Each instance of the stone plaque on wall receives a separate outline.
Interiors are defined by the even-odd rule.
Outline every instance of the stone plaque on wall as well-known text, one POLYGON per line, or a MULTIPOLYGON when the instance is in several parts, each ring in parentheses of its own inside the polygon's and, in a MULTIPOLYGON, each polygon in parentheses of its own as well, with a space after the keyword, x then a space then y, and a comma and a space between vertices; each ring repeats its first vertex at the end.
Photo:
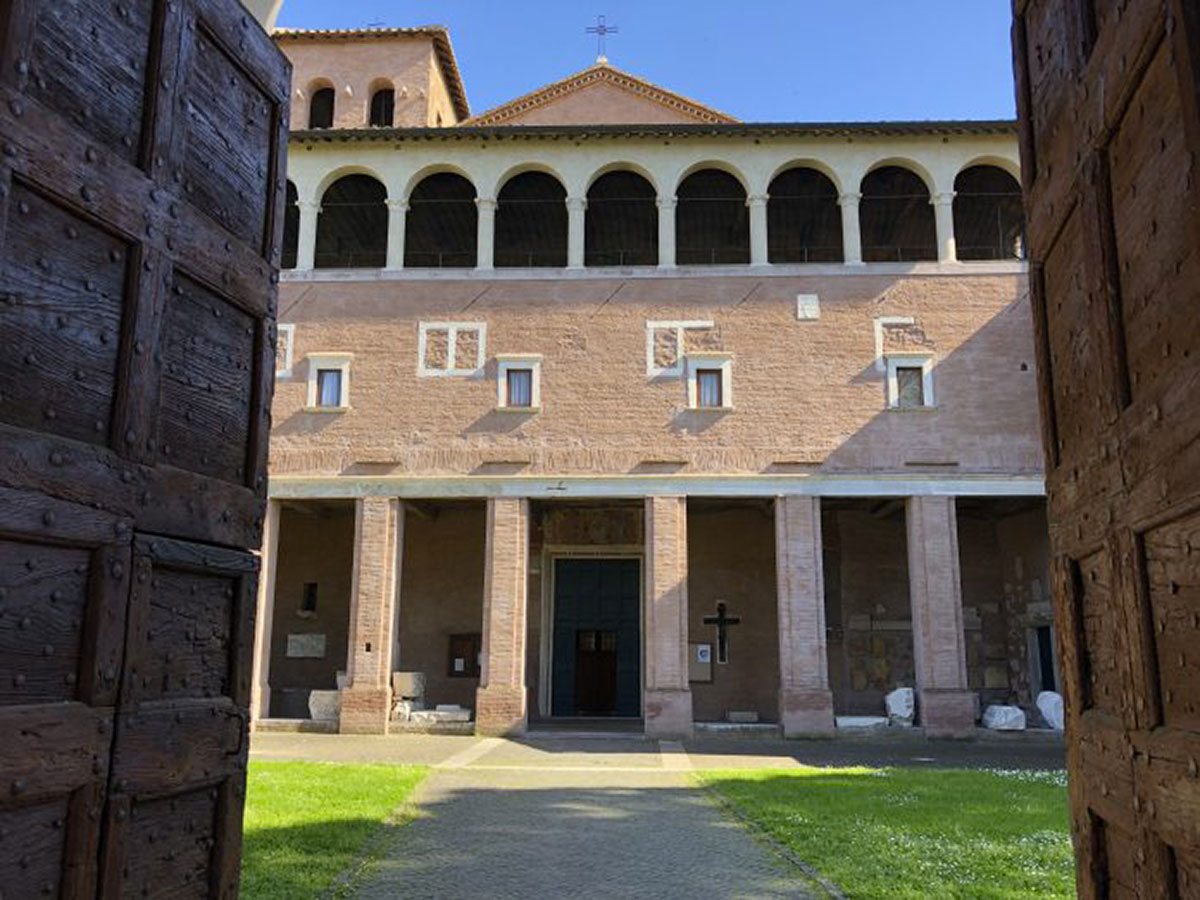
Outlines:
POLYGON ((287 634, 286 654, 287 658, 313 658, 320 659, 326 656, 326 634, 307 633, 305 634, 287 634))

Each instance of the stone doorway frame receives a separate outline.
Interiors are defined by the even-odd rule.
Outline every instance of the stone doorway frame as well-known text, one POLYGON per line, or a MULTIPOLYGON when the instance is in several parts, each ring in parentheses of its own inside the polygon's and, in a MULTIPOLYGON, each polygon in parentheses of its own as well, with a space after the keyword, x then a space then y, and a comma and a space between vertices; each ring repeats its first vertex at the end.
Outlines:
POLYGON ((552 707, 553 636, 556 559, 637 559, 639 571, 638 607, 639 629, 639 717, 610 717, 615 721, 625 721, 643 716, 644 711, 646 654, 645 577, 645 548, 637 545, 544 545, 540 555, 541 577, 539 653, 539 676, 537 702, 537 717, 549 720, 557 718, 550 711, 552 707))

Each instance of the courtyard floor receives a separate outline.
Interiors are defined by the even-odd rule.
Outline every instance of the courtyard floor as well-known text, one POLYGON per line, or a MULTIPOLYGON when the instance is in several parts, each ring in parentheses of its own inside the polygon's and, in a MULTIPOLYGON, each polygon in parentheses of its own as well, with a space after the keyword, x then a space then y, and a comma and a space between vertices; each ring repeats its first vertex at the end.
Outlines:
MULTIPOLYGON (((251 761, 302 760, 351 764, 374 763, 430 767, 429 776, 416 788, 412 818, 401 828, 391 829, 372 864, 355 880, 354 895, 362 898, 551 897, 820 897, 840 895, 805 859, 795 829, 759 814, 753 783, 739 793, 734 782, 741 777, 764 784, 768 802, 780 789, 761 777, 799 775, 818 767, 912 770, 985 769, 1046 771, 1064 768, 1062 741, 1045 735, 989 736, 970 742, 927 741, 918 733, 802 741, 704 737, 682 743, 647 739, 640 735, 586 736, 553 732, 515 740, 425 735, 343 737, 338 735, 257 733, 251 743, 251 761)), ((913 787, 897 782, 896 788, 909 798, 913 787)), ((846 890, 848 896, 886 896, 882 894, 846 890)), ((881 790, 879 803, 893 803, 881 790)))

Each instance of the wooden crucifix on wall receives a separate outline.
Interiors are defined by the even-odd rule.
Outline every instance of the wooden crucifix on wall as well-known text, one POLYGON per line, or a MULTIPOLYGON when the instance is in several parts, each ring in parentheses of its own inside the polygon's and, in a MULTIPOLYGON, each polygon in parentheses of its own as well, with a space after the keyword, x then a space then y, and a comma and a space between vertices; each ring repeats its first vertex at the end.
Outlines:
POLYGON ((707 616, 703 618, 703 624, 717 626, 717 663, 724 664, 728 662, 728 627, 740 623, 740 617, 727 615, 726 602, 721 601, 717 602, 717 614, 713 616, 707 616))

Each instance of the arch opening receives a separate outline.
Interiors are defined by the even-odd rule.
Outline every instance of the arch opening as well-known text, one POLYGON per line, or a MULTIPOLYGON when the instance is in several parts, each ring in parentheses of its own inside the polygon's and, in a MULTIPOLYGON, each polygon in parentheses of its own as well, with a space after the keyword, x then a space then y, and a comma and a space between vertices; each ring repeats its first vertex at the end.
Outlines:
POLYGON ((954 230, 958 259, 962 261, 1016 259, 1025 259, 1025 221, 1021 188, 1016 179, 1008 172, 995 165, 974 165, 959 173, 955 180, 955 195, 953 203, 954 230))
POLYGON ((328 187, 321 200, 321 210, 318 217, 314 264, 316 268, 382 268, 386 261, 388 215, 385 186, 370 175, 352 174, 341 177, 328 187))
POLYGON ((541 171, 526 171, 508 180, 499 192, 495 222, 494 263, 495 267, 565 267, 567 262, 568 216, 565 203, 566 191, 554 176, 541 171))
POLYGON ((899 166, 883 166, 867 174, 862 181, 859 211, 863 259, 867 262, 898 262, 934 260, 938 258, 935 216, 930 200, 929 189, 922 178, 910 170, 899 166))
POLYGON ((394 123, 394 116, 395 94, 394 89, 390 87, 385 87, 376 90, 371 97, 369 113, 369 125, 373 127, 391 127, 394 123))
POLYGON ((768 190, 767 218, 768 222, 768 260, 772 263, 842 262, 844 258, 841 214, 836 187, 828 176, 813 168, 798 166, 783 171, 772 180, 768 190))
POLYGON ((298 190, 289 179, 286 183, 286 194, 285 198, 283 232, 281 251, 281 269, 294 269, 297 263, 299 231, 299 219, 298 190))
POLYGON ((655 189, 645 177, 633 171, 617 170, 602 175, 588 188, 585 221, 585 266, 643 266, 656 265, 658 261, 658 214, 655 189))
POLYGON ((404 264, 406 268, 474 267, 477 263, 478 213, 475 188, 467 178, 453 172, 441 172, 426 176, 410 191, 406 225, 404 264))
POLYGON ((739 180, 728 172, 711 168, 697 171, 686 177, 677 188, 676 229, 676 259, 680 265, 707 265, 749 263, 750 257, 749 214, 746 205, 746 192, 739 180))
POLYGON ((310 100, 308 128, 312 129, 319 128, 329 128, 333 126, 335 103, 335 90, 331 87, 323 87, 313 92, 310 100))

